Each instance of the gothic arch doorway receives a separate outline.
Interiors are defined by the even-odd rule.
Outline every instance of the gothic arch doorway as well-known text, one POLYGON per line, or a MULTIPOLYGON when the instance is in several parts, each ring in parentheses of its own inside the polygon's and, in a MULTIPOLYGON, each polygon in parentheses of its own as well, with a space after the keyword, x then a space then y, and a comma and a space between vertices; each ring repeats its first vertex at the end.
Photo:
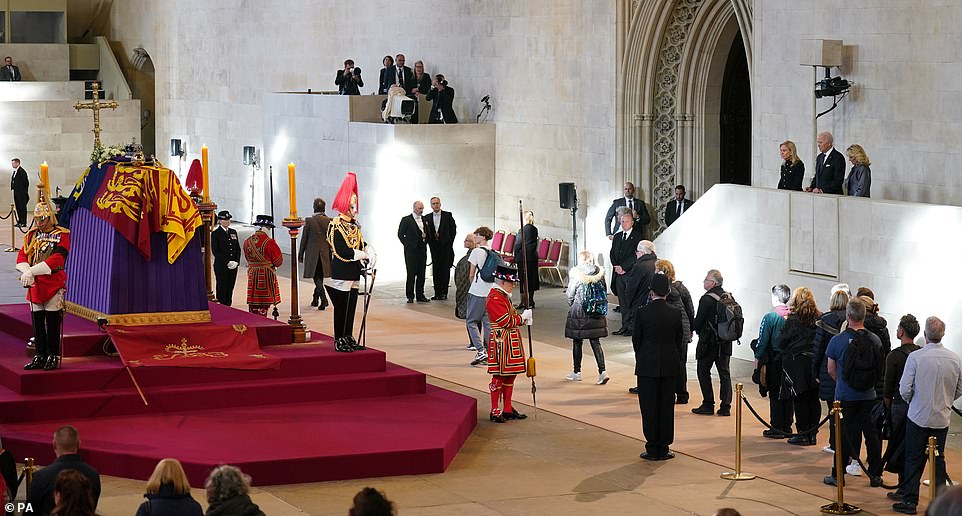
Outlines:
POLYGON ((719 182, 751 185, 751 156, 752 134, 751 91, 748 66, 740 32, 734 39, 727 57, 722 85, 719 119, 719 139, 720 143, 719 166, 719 182))
MULTIPOLYGON (((656 0, 649 2, 622 0, 618 12, 625 30, 619 47, 623 64, 618 102, 618 166, 625 180, 641 185, 644 197, 656 207, 662 206, 671 198, 675 184, 684 184, 695 198, 713 185, 723 181, 723 160, 730 163, 743 159, 736 167, 725 167, 724 181, 743 182, 751 177, 751 135, 747 133, 747 146, 729 157, 729 142, 723 142, 723 125, 726 138, 738 127, 751 127, 750 75, 752 55, 752 21, 751 0, 656 0)), ((660 209, 659 224, 664 226, 660 209)))
POLYGON ((141 142, 144 147, 145 154, 156 155, 156 123, 155 74, 155 68, 151 57, 143 47, 136 47, 132 52, 130 59, 130 65, 127 71, 127 78, 134 97, 141 101, 141 142))

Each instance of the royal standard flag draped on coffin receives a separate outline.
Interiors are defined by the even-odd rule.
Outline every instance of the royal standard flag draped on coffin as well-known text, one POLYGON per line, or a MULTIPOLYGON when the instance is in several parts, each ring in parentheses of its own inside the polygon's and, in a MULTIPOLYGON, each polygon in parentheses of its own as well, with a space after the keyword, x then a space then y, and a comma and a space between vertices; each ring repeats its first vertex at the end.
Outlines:
POLYGON ((107 222, 139 251, 146 261, 151 259, 150 240, 151 233, 162 231, 166 234, 168 246, 167 257, 168 263, 174 263, 194 234, 194 230, 203 224, 197 207, 172 171, 162 167, 114 161, 108 161, 104 163, 91 165, 79 179, 62 211, 64 224, 69 224, 69 216, 75 208, 87 208, 95 215, 107 222))

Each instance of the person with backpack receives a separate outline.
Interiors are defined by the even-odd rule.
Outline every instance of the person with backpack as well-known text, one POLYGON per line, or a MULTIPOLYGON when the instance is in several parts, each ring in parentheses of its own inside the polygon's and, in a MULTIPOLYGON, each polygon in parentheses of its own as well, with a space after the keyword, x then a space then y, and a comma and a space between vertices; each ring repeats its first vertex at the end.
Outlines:
MULTIPOLYGON (((866 310, 865 305, 859 298, 853 298, 846 305, 847 329, 831 339, 826 351, 828 372, 836 381, 835 398, 841 402, 843 421, 841 432, 842 449, 835 452, 842 455, 842 464, 848 464, 851 458, 859 456, 859 450, 854 448, 857 436, 864 436, 871 486, 876 487, 881 485, 881 439, 872 417, 872 408, 875 402, 875 384, 882 372, 881 342, 877 336, 865 329, 864 324, 866 310)), ((824 477, 823 482, 828 485, 838 485, 833 461, 832 475, 824 477)))
MULTIPOLYGON (((696 415, 713 415, 715 400, 711 377, 711 370, 714 365, 719 377, 719 390, 720 406, 717 412, 718 416, 731 416, 732 390, 730 368, 730 361, 732 353, 732 339, 729 333, 731 321, 719 321, 719 306, 724 309, 726 305, 734 302, 734 298, 722 289, 723 277, 717 269, 710 269, 702 283, 706 291, 700 299, 693 327, 698 336, 696 348, 697 375, 703 398, 702 404, 690 411, 696 415), (718 326, 722 323, 728 325, 720 331, 718 326), (723 298, 727 304, 720 303, 723 298)), ((739 306, 737 315, 741 317, 741 310, 739 306)))
POLYGON ((565 337, 572 339, 573 372, 564 377, 569 381, 581 381, 582 377, 581 371, 583 340, 588 339, 597 364, 599 374, 596 385, 604 385, 610 380, 606 371, 604 355, 600 339, 608 336, 607 327, 607 288, 604 269, 597 266, 591 251, 583 250, 578 253, 579 265, 569 270, 569 283, 565 293, 570 307, 567 316, 565 326, 565 337))
POLYGON ((485 226, 481 226, 474 231, 476 246, 471 252, 468 260, 470 265, 469 276, 472 280, 468 293, 466 313, 466 325, 471 347, 476 351, 476 356, 471 362, 472 367, 487 362, 487 341, 490 330, 490 323, 485 308, 487 297, 494 284, 494 278, 491 263, 496 270, 497 264, 502 263, 498 253, 490 249, 488 242, 493 236, 492 230, 485 226))

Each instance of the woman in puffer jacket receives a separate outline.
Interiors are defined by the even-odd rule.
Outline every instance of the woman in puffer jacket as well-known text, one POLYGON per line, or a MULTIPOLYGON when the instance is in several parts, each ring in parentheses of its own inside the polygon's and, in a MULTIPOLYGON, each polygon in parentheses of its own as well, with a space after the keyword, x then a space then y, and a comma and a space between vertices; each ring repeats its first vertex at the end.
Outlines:
MULTIPOLYGON (((839 284, 832 287, 829 310, 816 321, 816 330, 813 345, 813 365, 819 386, 819 398, 826 402, 829 412, 835 399, 835 381, 829 374, 827 370, 827 358, 825 354, 829 341, 841 332, 841 328, 846 320, 846 306, 850 297, 848 284, 839 284)), ((830 418, 830 436, 829 445, 822 450, 833 454, 836 435, 834 419, 830 418)))
POLYGON ((688 346, 692 339, 692 324, 694 320, 695 312, 691 296, 686 286, 675 278, 675 271, 672 263, 668 260, 658 259, 655 264, 656 273, 664 273, 669 280, 671 286, 669 294, 666 300, 669 305, 679 309, 682 313, 682 330, 683 344, 679 367, 679 372, 676 376, 676 385, 675 389, 676 399, 675 404, 687 404, 689 400, 689 394, 687 388, 687 362, 688 346))
POLYGON ((608 337, 606 316, 607 300, 602 301, 604 308, 598 313, 590 314, 585 312, 584 306, 586 295, 590 290, 599 292, 606 296, 605 271, 597 266, 591 252, 583 249, 578 254, 579 265, 569 270, 569 283, 566 293, 567 299, 570 306, 565 325, 565 337, 572 339, 573 371, 564 378, 570 381, 582 381, 581 369, 583 340, 588 338, 598 367, 599 375, 596 384, 603 385, 610 379, 605 370, 604 353, 600 343, 600 338, 608 337))

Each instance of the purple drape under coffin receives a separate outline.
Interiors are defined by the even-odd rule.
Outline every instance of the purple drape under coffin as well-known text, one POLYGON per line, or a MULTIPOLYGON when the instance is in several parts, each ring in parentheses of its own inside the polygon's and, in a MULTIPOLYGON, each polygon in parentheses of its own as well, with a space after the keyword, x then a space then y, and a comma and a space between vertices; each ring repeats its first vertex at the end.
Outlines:
POLYGON ((173 265, 167 262, 167 234, 160 232, 151 234, 151 261, 145 261, 136 248, 132 245, 108 223, 84 208, 77 208, 72 215, 70 225, 72 244, 66 267, 68 277, 66 300, 107 315, 140 313, 203 311, 208 309, 202 249, 199 238, 193 238, 173 265))

